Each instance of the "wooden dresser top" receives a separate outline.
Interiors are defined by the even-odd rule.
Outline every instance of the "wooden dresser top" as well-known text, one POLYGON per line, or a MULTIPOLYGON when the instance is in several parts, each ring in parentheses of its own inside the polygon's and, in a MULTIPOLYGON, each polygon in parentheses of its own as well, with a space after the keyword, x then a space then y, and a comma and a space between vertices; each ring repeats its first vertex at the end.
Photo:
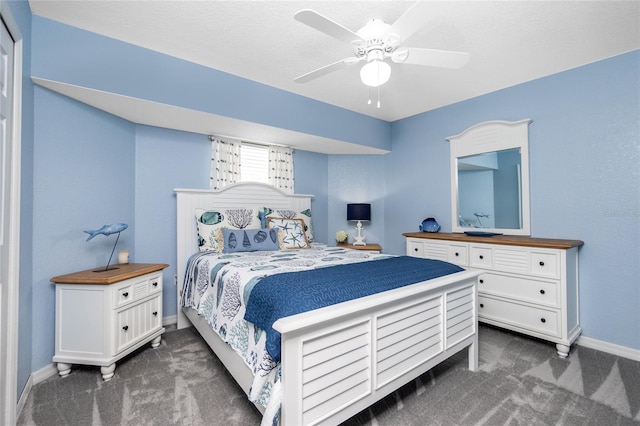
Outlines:
POLYGON ((105 266, 58 276, 51 278, 51 281, 55 283, 76 284, 98 284, 100 285, 111 284, 161 270, 168 267, 168 264, 131 263, 127 264, 115 264, 109 266, 109 270, 105 271, 105 266))
POLYGON ((471 242, 502 245, 507 245, 531 247, 557 249, 568 249, 582 246, 585 242, 578 240, 555 239, 539 238, 534 238, 523 236, 498 235, 489 237, 485 236, 472 236, 462 233, 443 233, 413 232, 401 234, 406 237, 428 239, 444 240, 462 242, 471 242))

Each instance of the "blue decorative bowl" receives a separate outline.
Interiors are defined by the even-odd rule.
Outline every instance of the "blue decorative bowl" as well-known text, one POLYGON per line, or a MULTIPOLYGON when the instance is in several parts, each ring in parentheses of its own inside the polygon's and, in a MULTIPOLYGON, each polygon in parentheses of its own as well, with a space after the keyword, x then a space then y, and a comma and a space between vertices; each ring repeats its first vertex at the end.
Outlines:
POLYGON ((437 221, 433 218, 426 218, 419 227, 420 230, 424 232, 436 233, 440 230, 440 226, 437 221))

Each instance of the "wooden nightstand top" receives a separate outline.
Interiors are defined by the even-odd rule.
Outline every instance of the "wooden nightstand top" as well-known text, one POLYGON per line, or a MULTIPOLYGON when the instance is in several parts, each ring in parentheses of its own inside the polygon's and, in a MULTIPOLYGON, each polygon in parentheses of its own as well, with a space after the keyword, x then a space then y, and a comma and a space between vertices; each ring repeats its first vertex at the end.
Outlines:
POLYGON ((336 247, 340 247, 352 249, 367 251, 377 251, 381 252, 382 248, 379 244, 375 243, 367 243, 367 244, 363 246, 364 245, 342 244, 341 244, 336 247))
POLYGON ((168 264, 131 263, 127 264, 118 264, 110 265, 108 271, 104 271, 105 266, 58 276, 51 278, 51 281, 55 283, 76 284, 94 284, 103 285, 116 283, 127 279, 136 277, 161 270, 168 267, 168 264))

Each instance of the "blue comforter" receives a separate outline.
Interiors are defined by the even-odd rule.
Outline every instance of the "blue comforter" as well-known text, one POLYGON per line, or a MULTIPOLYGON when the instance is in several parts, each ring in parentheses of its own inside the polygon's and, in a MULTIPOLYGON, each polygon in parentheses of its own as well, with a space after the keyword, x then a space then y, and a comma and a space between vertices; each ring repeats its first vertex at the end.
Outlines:
POLYGON ((368 262, 342 265, 305 271, 285 273, 263 277, 252 289, 247 302, 244 319, 265 330, 267 335, 266 344, 267 351, 276 362, 280 361, 280 334, 271 327, 280 318, 312 310, 390 290, 462 271, 461 267, 445 262, 429 259, 423 259, 405 256, 400 256, 368 262))

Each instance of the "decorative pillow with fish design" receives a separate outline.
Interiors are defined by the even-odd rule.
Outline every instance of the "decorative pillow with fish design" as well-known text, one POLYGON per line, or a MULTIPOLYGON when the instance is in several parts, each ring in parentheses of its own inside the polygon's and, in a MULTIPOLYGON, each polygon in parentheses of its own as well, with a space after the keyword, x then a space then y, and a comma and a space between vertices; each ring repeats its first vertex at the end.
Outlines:
POLYGON ((306 209, 302 211, 298 212, 288 209, 277 209, 266 207, 264 207, 260 216, 263 221, 263 227, 267 227, 266 222, 266 216, 279 217, 287 219, 299 219, 304 221, 304 229, 307 240, 310 243, 314 241, 312 225, 312 216, 311 209, 306 209))
POLYGON ((280 250, 279 237, 279 230, 275 228, 269 229, 252 229, 234 230, 226 228, 222 228, 223 240, 223 253, 258 251, 273 251, 280 250))
POLYGON ((277 228, 281 230, 282 236, 282 242, 281 247, 284 249, 305 249, 311 247, 306 236, 304 227, 305 223, 302 219, 288 219, 280 217, 267 216, 266 218, 267 228, 277 228))
POLYGON ((210 251, 221 252, 223 248, 223 240, 217 236, 216 231, 223 228, 234 229, 258 229, 262 228, 261 220, 259 215, 262 209, 255 206, 255 208, 240 208, 218 209, 207 210, 203 209, 196 209, 195 212, 197 222, 198 240, 198 246, 200 251, 210 251))

